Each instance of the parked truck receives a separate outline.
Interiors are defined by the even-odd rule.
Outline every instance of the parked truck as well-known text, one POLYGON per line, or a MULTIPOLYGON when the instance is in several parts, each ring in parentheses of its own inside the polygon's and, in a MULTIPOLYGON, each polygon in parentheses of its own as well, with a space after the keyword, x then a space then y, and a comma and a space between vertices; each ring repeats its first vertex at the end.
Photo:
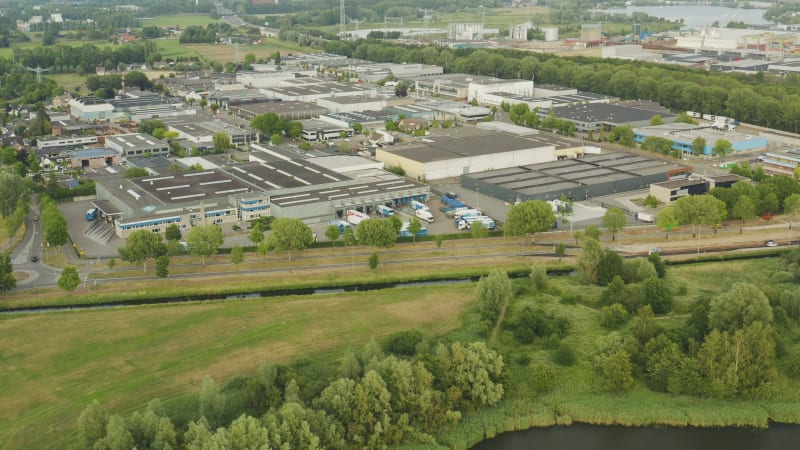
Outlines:
POLYGON ((347 222, 353 225, 357 226, 360 222, 369 218, 370 217, 366 214, 356 210, 346 210, 347 222))
POLYGON ((458 222, 457 227, 460 230, 466 230, 471 229, 472 223, 479 222, 483 224, 485 228, 490 229, 494 229, 496 225, 494 221, 491 217, 487 216, 472 216, 463 218, 458 222))
POLYGON ((335 219, 330 222, 330 224, 338 227, 340 234, 343 234, 346 228, 350 228, 351 224, 345 221, 337 219, 335 219))
POLYGON ((412 200, 410 203, 411 208, 415 210, 422 210, 429 211, 429 207, 423 203, 415 200, 412 200))
POLYGON ((415 213, 416 217, 424 221, 429 223, 433 223, 434 222, 434 218, 432 214, 429 210, 421 209, 417 209, 415 213))
POLYGON ((656 219, 655 215, 648 213, 641 212, 637 212, 636 215, 636 219, 643 222, 650 223, 654 223, 656 219))
POLYGON ((385 205, 377 205, 375 209, 377 213, 378 213, 386 217, 392 216, 394 213, 394 209, 391 208, 385 205))
POLYGON ((468 209, 463 209, 458 211, 454 214, 454 218, 458 219, 464 217, 475 216, 479 216, 483 214, 480 210, 476 209, 466 208, 468 209))

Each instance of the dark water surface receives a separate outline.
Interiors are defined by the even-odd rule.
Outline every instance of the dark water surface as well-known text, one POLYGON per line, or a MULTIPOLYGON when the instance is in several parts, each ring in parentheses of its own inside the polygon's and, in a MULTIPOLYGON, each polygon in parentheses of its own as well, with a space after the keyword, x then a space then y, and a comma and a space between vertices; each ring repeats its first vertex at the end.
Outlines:
POLYGON ((536 428, 523 431, 505 433, 476 445, 472 450, 800 450, 800 425, 773 424, 766 430, 755 430, 736 428, 672 428, 604 426, 575 424, 565 427, 560 426, 545 428, 536 428))

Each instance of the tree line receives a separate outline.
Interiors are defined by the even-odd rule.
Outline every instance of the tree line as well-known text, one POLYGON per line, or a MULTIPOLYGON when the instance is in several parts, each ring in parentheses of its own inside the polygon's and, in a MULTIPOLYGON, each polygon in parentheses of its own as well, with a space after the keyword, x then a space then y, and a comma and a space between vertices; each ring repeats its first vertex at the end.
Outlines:
POLYGON ((85 448, 182 448, 203 449, 222 448, 303 449, 387 448, 410 437, 432 443, 430 434, 442 425, 458 421, 464 412, 497 404, 503 397, 504 362, 501 356, 481 342, 465 343, 438 343, 414 329, 392 335, 380 345, 372 341, 360 348, 349 347, 333 371, 326 371, 319 362, 301 359, 290 365, 264 364, 253 377, 237 377, 222 387, 209 377, 204 379, 191 411, 170 411, 158 401, 152 401, 144 411, 138 411, 128 417, 109 415, 96 400, 82 412, 78 420, 81 445, 85 448))
POLYGON ((800 84, 796 75, 779 76, 763 73, 753 75, 715 72, 680 66, 587 57, 565 57, 547 54, 536 54, 510 49, 453 49, 432 46, 418 47, 371 40, 354 41, 332 41, 324 43, 326 51, 378 62, 415 63, 437 64, 443 66, 447 73, 463 73, 494 76, 501 78, 535 79, 537 83, 556 84, 625 99, 640 99, 649 100, 678 111, 699 111, 704 113, 731 117, 743 122, 793 132, 800 132, 800 122, 794 119, 800 114, 800 84))

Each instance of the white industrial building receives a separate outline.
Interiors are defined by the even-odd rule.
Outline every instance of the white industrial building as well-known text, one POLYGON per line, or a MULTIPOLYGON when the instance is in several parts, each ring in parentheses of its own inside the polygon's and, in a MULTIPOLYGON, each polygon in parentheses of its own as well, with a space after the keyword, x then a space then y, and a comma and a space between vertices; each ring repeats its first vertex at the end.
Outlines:
POLYGON ((474 80, 469 82, 468 89, 468 100, 477 99, 478 103, 483 103, 483 95, 488 94, 502 92, 508 93, 516 95, 531 96, 534 94, 534 84, 532 80, 523 80, 515 79, 503 80, 498 79, 494 80, 474 80))
POLYGON ((263 88, 262 90, 268 97, 285 101, 298 101, 314 103, 320 98, 331 97, 357 96, 366 97, 373 97, 377 95, 376 88, 364 88, 356 85, 352 85, 333 82, 326 82, 302 81, 299 79, 292 82, 284 81, 280 87, 263 88))
POLYGON ((324 108, 334 113, 357 112, 375 110, 380 110, 387 106, 387 100, 381 97, 344 96, 338 96, 336 97, 326 97, 317 99, 317 105, 324 108))
POLYGON ((423 142, 405 146, 396 146, 377 150, 376 159, 385 163, 386 167, 402 167, 409 177, 430 181, 445 178, 458 177, 465 174, 552 161, 557 160, 556 153, 557 148, 582 147, 580 142, 550 134, 522 136, 476 129, 468 131, 461 129, 461 135, 428 137, 423 142))
POLYGON ((264 88, 281 86, 283 82, 300 77, 312 77, 316 76, 316 72, 312 70, 298 71, 291 71, 259 72, 238 72, 236 75, 236 82, 241 84, 250 88, 264 88))
POLYGON ((88 96, 75 99, 69 101, 70 111, 71 116, 78 120, 84 121, 105 120, 110 120, 113 114, 114 106, 104 100, 94 96, 88 96))
POLYGON ((136 133, 130 133, 132 134, 113 135, 105 137, 105 145, 109 148, 115 150, 125 157, 148 156, 167 156, 170 152, 170 147, 166 142, 146 134, 136 133))
POLYGON ((482 40, 484 35, 484 26, 480 23, 448 23, 448 39, 465 40, 482 40))
POLYGON ((521 95, 533 96, 533 80, 506 80, 493 77, 484 77, 457 73, 431 77, 422 78, 415 80, 415 91, 418 95, 442 97, 457 100, 470 100, 477 98, 480 104, 483 95, 498 92, 506 92, 521 95))

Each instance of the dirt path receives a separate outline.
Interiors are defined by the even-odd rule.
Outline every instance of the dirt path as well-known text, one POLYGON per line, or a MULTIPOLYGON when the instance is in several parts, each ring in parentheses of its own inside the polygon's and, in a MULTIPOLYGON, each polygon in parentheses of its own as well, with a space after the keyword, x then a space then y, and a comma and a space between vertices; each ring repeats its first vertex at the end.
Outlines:
POLYGON ((489 344, 493 343, 498 333, 505 316, 507 308, 507 305, 504 305, 501 310, 499 316, 495 325, 493 329, 489 340, 489 344))

